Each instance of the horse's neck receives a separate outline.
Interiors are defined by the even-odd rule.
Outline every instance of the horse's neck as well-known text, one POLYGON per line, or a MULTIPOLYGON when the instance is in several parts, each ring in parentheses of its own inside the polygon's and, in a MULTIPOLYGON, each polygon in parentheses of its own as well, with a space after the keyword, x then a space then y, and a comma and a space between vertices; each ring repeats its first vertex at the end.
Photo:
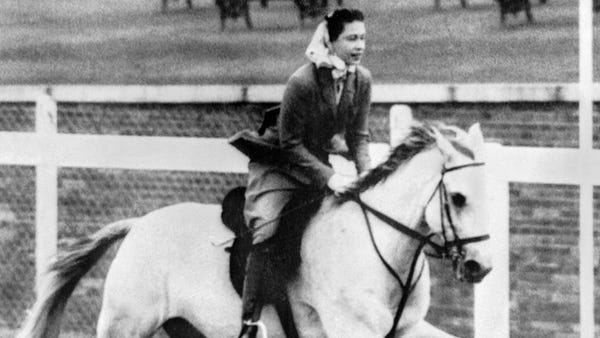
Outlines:
MULTIPOLYGON (((365 215, 371 227, 377 249, 400 275, 405 280, 418 242, 394 229, 368 212, 363 214, 357 204, 351 202, 338 205, 331 199, 326 199, 322 208, 322 212, 316 216, 308 227, 303 237, 301 278, 307 282, 298 285, 311 285, 309 293, 314 293, 311 297, 322 297, 318 292, 331 293, 339 292, 342 299, 346 293, 354 295, 358 291, 385 301, 397 304, 399 295, 397 283, 385 270, 377 255, 366 229, 365 215)), ((440 151, 427 151, 416 156, 385 181, 361 193, 361 199, 376 209, 409 227, 415 228, 419 223, 423 209, 428 200, 426 195, 432 193, 439 177, 442 161, 440 151)))
MULTIPOLYGON (((423 213, 429 198, 437 186, 443 162, 440 152, 436 148, 419 154, 401 168, 394 173, 386 180, 361 194, 361 199, 374 208, 395 220, 412 229, 420 232, 426 229, 421 229, 423 213)), ((371 217, 375 231, 376 241, 381 244, 381 248, 389 258, 391 264, 401 270, 408 270, 419 242, 394 229, 389 225, 378 219, 371 217)))
POLYGON ((442 154, 435 148, 416 155, 413 159, 400 168, 383 182, 367 190, 361 194, 361 199, 370 205, 399 222, 414 229, 418 225, 427 202, 437 186, 439 177, 443 163, 442 154))

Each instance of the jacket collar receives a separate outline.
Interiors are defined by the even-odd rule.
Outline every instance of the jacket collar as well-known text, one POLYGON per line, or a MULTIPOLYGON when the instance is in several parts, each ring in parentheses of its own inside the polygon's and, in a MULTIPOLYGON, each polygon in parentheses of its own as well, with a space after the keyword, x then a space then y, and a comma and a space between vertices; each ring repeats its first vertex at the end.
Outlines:
POLYGON ((352 81, 345 84, 339 104, 336 104, 336 95, 333 76, 332 75, 331 68, 321 67, 316 67, 313 63, 318 84, 321 89, 321 98, 327 106, 331 118, 337 120, 338 116, 337 111, 341 112, 351 107, 354 101, 355 92, 357 88, 360 76, 361 76, 360 72, 356 69, 350 74, 349 72, 347 76, 352 76, 352 81))

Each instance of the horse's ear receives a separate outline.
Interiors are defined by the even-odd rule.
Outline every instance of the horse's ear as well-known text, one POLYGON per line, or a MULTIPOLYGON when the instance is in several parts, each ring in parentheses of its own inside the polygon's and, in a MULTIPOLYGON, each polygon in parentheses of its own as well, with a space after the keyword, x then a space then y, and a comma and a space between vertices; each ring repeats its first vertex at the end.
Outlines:
POLYGON ((442 134, 437 128, 433 127, 432 129, 435 137, 437 146, 441 151, 448 160, 456 151, 455 149, 447 138, 442 135, 442 134))
POLYGON ((484 138, 479 123, 475 123, 469 128, 468 133, 471 145, 475 154, 478 155, 482 150, 484 146, 484 138))

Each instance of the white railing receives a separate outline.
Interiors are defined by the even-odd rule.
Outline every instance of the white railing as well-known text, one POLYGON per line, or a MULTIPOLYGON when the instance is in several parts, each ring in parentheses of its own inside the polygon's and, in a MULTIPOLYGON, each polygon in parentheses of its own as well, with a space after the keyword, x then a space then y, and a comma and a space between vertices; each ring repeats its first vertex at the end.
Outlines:
MULTIPOLYGON (((0 101, 30 101, 36 96, 38 100, 35 133, 0 132, 0 165, 36 165, 36 268, 38 272, 56 251, 57 231, 57 167, 117 168, 148 170, 178 170, 224 172, 246 172, 247 159, 228 145, 225 139, 58 134, 56 128, 56 107, 48 97, 39 98, 42 87, 18 86, 0 88, 0 101)), ((493 207, 490 218, 494 249, 494 269, 486 279, 475 287, 474 314, 475 337, 509 337, 509 217, 508 182, 519 182, 587 185, 600 184, 600 171, 583 174, 582 158, 580 149, 516 147, 505 147, 495 144, 488 144, 489 182, 493 207)), ((272 94, 259 94, 258 87, 225 86, 194 87, 176 86, 176 90, 164 88, 158 92, 155 87, 129 87, 118 90, 110 86, 74 86, 68 95, 69 86, 57 86, 54 92, 59 101, 110 102, 143 102, 151 96, 154 102, 209 102, 206 92, 219 91, 218 101, 240 101, 273 102, 272 94)), ((482 99, 494 92, 504 100, 510 100, 507 95, 515 95, 524 101, 576 101, 571 85, 507 87, 506 92, 494 86, 478 86, 475 94, 467 94, 466 86, 448 86, 432 85, 425 99, 461 101, 490 101, 482 99)), ((404 86, 381 86, 374 91, 375 102, 392 102, 391 89, 400 90, 400 98, 415 90, 404 86)), ((397 139, 394 126, 406 120, 411 110, 405 106, 390 111, 391 140, 397 139)), ((584 161, 592 167, 600 167, 600 150, 590 150, 584 161)), ((374 144, 371 148, 374 160, 381 159, 387 148, 385 144, 374 144)), ((582 297, 594 299, 593 293, 582 297)), ((417 92, 423 92, 425 84, 417 92)), ((593 278, 589 289, 593 290, 593 278)))
MULTIPOLYGON (((153 86, 119 85, 53 85, 53 98, 59 102, 95 102, 104 103, 108 102, 131 103, 205 103, 256 102, 279 102, 283 95, 284 85, 162 85, 153 86)), ((376 103, 432 103, 455 102, 577 102, 579 98, 579 89, 577 83, 538 83, 532 84, 501 83, 497 84, 373 84, 372 100, 376 103)), ((37 85, 26 85, 4 86, 0 85, 0 102, 35 102, 46 87, 37 85)), ((600 84, 594 84, 592 93, 594 101, 600 101, 600 84)))

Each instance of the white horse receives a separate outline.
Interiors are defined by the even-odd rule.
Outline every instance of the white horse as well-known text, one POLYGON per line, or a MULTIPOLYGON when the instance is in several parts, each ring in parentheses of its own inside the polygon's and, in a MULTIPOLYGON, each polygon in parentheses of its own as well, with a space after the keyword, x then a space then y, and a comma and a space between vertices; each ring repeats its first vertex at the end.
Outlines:
MULTIPOLYGON (((430 303, 430 277, 426 259, 421 249, 431 245, 437 253, 453 259, 456 278, 469 282, 478 282, 491 270, 491 260, 486 225, 484 170, 481 161, 484 142, 478 123, 471 127, 467 133, 455 127, 433 126, 414 123, 405 140, 391 151, 387 160, 364 175, 342 196, 329 195, 323 201, 318 212, 312 217, 302 237, 300 266, 297 274, 286 286, 296 326, 301 337, 446 337, 450 336, 423 320, 430 303), (433 241, 430 234, 440 234, 441 241, 433 241)), ((153 211, 142 217, 112 223, 86 238, 56 259, 42 279, 38 297, 18 337, 57 337, 65 303, 79 280, 115 241, 124 238, 106 277, 102 307, 97 327, 97 337, 149 337, 162 327, 173 337, 236 337, 240 329, 241 301, 229 280, 229 254, 222 248, 214 246, 209 239, 232 237, 232 232, 219 222, 202 222, 204 207, 195 203, 182 203, 153 211)), ((262 317, 271 337, 285 337, 273 306, 266 306, 262 317)))

